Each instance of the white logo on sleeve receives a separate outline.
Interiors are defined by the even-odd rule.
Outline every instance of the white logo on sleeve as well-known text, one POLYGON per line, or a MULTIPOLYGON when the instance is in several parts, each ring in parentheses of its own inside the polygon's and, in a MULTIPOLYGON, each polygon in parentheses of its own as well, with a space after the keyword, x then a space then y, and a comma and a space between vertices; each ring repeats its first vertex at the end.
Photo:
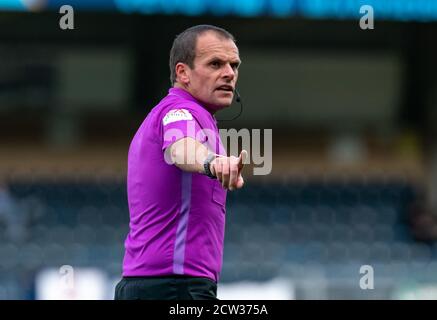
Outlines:
POLYGON ((163 124, 164 126, 173 122, 184 120, 193 120, 192 114, 187 110, 185 109, 172 109, 164 116, 163 120, 163 124))

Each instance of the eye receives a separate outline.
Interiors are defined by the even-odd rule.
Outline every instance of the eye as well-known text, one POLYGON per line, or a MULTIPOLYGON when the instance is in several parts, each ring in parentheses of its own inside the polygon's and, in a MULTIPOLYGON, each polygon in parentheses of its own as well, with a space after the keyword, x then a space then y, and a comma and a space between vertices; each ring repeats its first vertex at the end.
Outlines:
POLYGON ((220 61, 216 60, 213 61, 209 64, 214 68, 219 68, 221 65, 220 61))
POLYGON ((237 70, 239 67, 239 63, 232 63, 231 66, 234 70, 237 70))

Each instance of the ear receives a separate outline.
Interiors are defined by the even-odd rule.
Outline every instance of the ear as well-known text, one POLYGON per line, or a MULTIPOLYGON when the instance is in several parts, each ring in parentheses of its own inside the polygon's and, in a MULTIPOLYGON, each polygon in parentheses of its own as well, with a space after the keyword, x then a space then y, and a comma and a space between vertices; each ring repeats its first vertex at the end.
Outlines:
POLYGON ((175 67, 176 79, 178 79, 178 83, 179 82, 185 85, 188 85, 190 81, 190 70, 189 66, 181 62, 178 62, 175 67))

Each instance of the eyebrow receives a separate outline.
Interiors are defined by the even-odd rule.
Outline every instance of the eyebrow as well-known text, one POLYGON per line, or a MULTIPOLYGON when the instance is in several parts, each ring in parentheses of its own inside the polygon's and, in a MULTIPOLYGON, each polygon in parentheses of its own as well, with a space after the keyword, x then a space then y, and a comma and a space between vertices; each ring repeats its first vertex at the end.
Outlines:
MULTIPOLYGON (((224 62, 227 60, 220 57, 216 56, 213 57, 212 57, 207 60, 209 64, 209 62, 217 61, 224 62)), ((230 64, 231 63, 232 64, 236 63, 241 64, 241 60, 239 58, 236 60, 231 60, 230 64)))

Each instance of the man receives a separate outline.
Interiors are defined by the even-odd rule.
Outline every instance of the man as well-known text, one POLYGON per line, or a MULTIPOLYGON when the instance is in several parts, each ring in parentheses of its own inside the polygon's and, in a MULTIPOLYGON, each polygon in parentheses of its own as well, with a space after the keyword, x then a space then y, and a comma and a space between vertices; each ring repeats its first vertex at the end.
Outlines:
POLYGON ((125 243, 126 250, 123 265, 123 278, 116 287, 115 299, 175 299, 179 300, 202 299, 216 299, 219 276, 221 270, 224 238, 226 192, 243 187, 244 181, 241 173, 247 152, 243 150, 239 157, 227 157, 221 141, 214 113, 231 105, 234 95, 240 61, 238 49, 233 36, 224 29, 207 25, 199 25, 188 29, 176 37, 170 52, 170 66, 172 87, 167 95, 150 113, 141 125, 133 139, 129 150, 127 179, 130 216, 130 231, 125 243))

